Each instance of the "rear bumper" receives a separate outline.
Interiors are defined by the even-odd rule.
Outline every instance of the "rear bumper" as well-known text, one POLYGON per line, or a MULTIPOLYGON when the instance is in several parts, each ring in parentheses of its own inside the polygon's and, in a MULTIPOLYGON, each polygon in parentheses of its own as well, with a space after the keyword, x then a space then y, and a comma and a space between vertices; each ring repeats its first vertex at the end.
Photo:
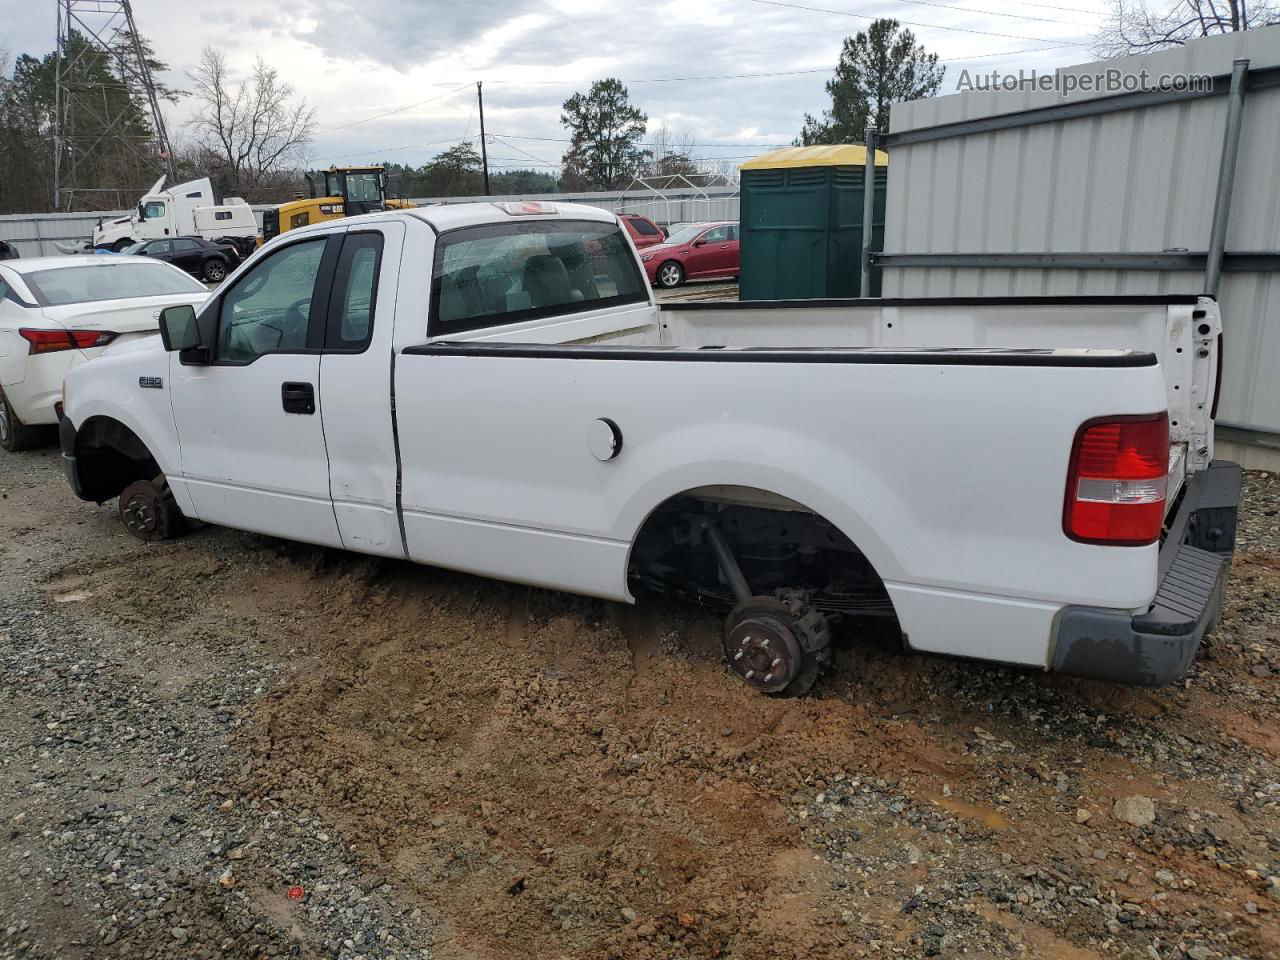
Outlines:
POLYGON ((1063 609, 1057 619, 1051 669, 1071 675, 1145 686, 1160 686, 1179 679, 1190 665, 1204 636, 1216 626, 1233 551, 1242 471, 1237 464, 1216 460, 1207 470, 1191 478, 1159 554, 1159 585, 1151 608, 1137 616, 1109 609, 1074 606, 1063 609))
POLYGON ((5 392, 19 420, 26 426, 42 426, 56 424, 55 404, 61 400, 63 380, 68 372, 85 359, 80 351, 67 350, 25 357, 25 368, 22 372, 22 379, 4 387, 5 392))

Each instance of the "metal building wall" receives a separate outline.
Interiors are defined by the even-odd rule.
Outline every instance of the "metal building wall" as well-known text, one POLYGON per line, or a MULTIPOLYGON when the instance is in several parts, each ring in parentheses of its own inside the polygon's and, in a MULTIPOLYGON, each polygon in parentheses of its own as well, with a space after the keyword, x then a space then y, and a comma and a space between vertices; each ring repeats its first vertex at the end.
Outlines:
MULTIPOLYGON (((701 194, 694 191, 669 191, 661 199, 650 192, 634 191, 628 192, 477 197, 415 198, 417 204, 534 200, 582 203, 619 213, 638 213, 662 224, 716 220, 737 220, 739 202, 737 191, 721 190, 701 194)), ((111 219, 125 215, 126 211, 113 212, 0 215, 0 239, 14 244, 22 258, 61 254, 54 242, 72 243, 89 240, 98 218, 111 219)), ((260 232, 263 212, 270 205, 253 205, 260 232)))
MULTIPOLYGON (((896 137, 936 126, 1100 98, 1099 94, 1024 91, 968 92, 893 106, 883 274, 884 296, 1140 294, 1203 292, 1203 266, 1180 270, 1108 269, 1017 268, 981 266, 903 265, 903 254, 1042 254, 1204 252, 1208 246, 1229 98, 1219 95, 990 131, 953 135, 895 144, 896 137)), ((1246 89, 1240 149, 1225 248, 1229 254, 1280 252, 1280 85, 1273 82, 1280 60, 1280 28, 1201 40, 1176 50, 1071 68, 1063 73, 1078 74, 1111 68, 1125 73, 1230 75, 1233 59, 1248 58, 1251 77, 1269 70, 1268 81, 1246 89)), ((1225 371, 1220 422, 1280 435, 1280 255, 1248 261, 1229 255, 1219 294, 1225 325, 1225 371)))

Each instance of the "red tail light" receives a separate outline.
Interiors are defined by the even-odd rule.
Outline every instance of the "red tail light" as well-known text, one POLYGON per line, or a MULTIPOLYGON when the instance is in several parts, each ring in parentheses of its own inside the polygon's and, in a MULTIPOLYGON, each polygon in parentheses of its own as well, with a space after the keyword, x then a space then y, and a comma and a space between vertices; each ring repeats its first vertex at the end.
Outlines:
POLYGON ((29 342, 29 354, 37 354, 105 346, 115 339, 117 334, 113 332, 86 330, 44 330, 21 328, 18 334, 29 342))
POLYGON ((1070 464, 1064 514, 1064 530, 1069 537, 1080 542, 1116 545, 1147 545, 1159 539, 1166 505, 1169 447, 1169 428, 1167 412, 1153 415, 1105 418, 1086 422, 1076 433, 1070 464))

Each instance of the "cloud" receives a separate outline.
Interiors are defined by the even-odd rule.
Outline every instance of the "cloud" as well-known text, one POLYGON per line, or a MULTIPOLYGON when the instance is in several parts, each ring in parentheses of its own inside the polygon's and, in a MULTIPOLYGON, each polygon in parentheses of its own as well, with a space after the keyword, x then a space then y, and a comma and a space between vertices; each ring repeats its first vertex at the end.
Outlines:
MULTIPOLYGON (((191 4, 162 0, 134 0, 135 20, 171 70, 165 80, 182 88, 204 45, 213 45, 242 76, 260 55, 320 111, 320 128, 312 151, 317 162, 390 159, 418 165, 463 136, 477 137, 474 81, 484 80, 487 129, 511 138, 490 150, 495 156, 557 161, 565 145, 551 138, 564 137, 559 106, 572 93, 607 75, 627 81, 632 100, 650 116, 650 131, 663 123, 693 133, 700 155, 741 158, 796 136, 806 112, 819 112, 827 103, 823 87, 845 36, 867 27, 869 21, 741 0, 484 0, 274 0, 270 3, 191 4), (813 70, 822 72, 736 79, 653 83, 644 80, 813 70)), ((895 0, 863 0, 857 11, 936 25, 912 28, 920 42, 944 58, 970 57, 1089 39, 1080 25, 1103 0, 1082 0, 1079 15, 1035 9, 1074 23, 1030 22, 969 10, 905 5, 895 0), (969 29, 1035 36, 1046 42, 1028 42, 957 31, 969 29)), ((0 0, 0 16, 12 54, 46 52, 54 45, 52 22, 11 13, 28 0, 0 0)), ((1085 48, 977 60, 985 69, 1064 65, 1089 59, 1085 48)), ((186 101, 171 110, 170 124, 179 139, 191 106, 186 101)), ((786 0, 806 6, 847 9, 831 0, 786 0)))

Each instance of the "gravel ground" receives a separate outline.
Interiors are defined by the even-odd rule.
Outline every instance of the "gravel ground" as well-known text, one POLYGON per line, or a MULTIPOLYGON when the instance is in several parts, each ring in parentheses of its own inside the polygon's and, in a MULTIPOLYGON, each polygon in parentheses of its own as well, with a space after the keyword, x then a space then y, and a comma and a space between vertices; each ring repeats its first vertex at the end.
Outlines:
POLYGON ((173 543, 146 546, 127 537, 112 511, 73 500, 53 449, 0 460, 0 958, 556 958, 1113 957, 1158 958, 1280 957, 1280 737, 1275 722, 1280 683, 1280 477, 1249 475, 1226 615, 1185 683, 1163 690, 1136 690, 936 658, 904 656, 874 636, 842 635, 836 666, 805 700, 775 701, 752 696, 718 664, 718 624, 685 607, 640 611, 398 563, 380 562, 209 527, 173 543))

